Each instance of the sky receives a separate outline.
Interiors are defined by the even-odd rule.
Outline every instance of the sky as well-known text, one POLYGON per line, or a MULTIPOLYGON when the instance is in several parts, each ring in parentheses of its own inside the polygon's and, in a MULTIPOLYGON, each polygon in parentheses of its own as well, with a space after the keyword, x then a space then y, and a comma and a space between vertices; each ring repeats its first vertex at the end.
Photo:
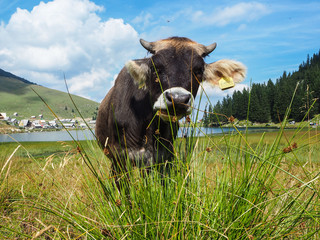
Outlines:
POLYGON ((209 98, 202 101, 202 107, 207 100, 214 104, 233 91, 249 87, 251 83, 263 83, 270 79, 274 81, 282 75, 283 71, 291 72, 297 70, 300 64, 306 60, 308 54, 312 55, 320 50, 320 1, 290 0, 263 0, 259 1, 223 0, 169 0, 160 1, 106 0, 53 0, 49 1, 27 0, 0 0, 0 68, 43 86, 59 90, 66 91, 64 80, 65 75, 70 92, 99 102, 103 99, 109 89, 113 86, 115 78, 126 62, 132 59, 138 59, 150 56, 139 43, 140 37, 150 42, 173 36, 183 36, 205 45, 217 42, 217 49, 204 60, 209 63, 222 59, 232 59, 243 62, 248 67, 247 78, 231 90, 222 91, 218 88, 203 85, 209 98))

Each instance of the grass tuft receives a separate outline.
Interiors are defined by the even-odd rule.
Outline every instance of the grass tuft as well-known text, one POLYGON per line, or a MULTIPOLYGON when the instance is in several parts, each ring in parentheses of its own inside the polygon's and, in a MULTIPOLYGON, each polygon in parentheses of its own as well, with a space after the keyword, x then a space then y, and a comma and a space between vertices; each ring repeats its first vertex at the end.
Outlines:
POLYGON ((278 132, 253 134, 237 132, 224 134, 217 136, 196 136, 198 112, 190 118, 184 130, 189 133, 187 137, 177 139, 174 143, 174 161, 162 163, 171 169, 163 173, 163 165, 147 169, 133 167, 128 163, 129 169, 119 177, 129 176, 130 181, 121 181, 122 187, 119 192, 110 169, 110 163, 95 141, 89 141, 62 143, 0 143, 0 238, 5 239, 21 238, 60 239, 294 239, 320 239, 319 156, 320 150, 317 131, 300 126, 297 130, 285 131, 286 118, 278 132))

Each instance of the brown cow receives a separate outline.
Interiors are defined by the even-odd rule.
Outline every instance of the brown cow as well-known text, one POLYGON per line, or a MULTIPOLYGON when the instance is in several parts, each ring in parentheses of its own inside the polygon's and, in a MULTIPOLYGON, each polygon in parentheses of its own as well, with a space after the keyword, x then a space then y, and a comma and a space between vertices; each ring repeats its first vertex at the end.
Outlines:
POLYGON ((172 37, 167 39, 151 42, 140 40, 142 46, 153 55, 149 58, 139 59, 128 62, 118 75, 114 85, 103 100, 100 106, 96 123, 96 135, 107 156, 111 158, 113 170, 118 173, 122 170, 126 170, 126 159, 140 165, 149 166, 156 163, 162 163, 173 158, 173 148, 172 143, 177 134, 178 124, 172 123, 192 112, 192 107, 200 82, 206 81, 218 86, 220 79, 231 79, 235 82, 240 82, 245 78, 246 69, 244 65, 232 60, 222 60, 208 64, 204 62, 204 58, 216 48, 216 43, 206 46, 197 43, 187 38, 177 37, 172 37))

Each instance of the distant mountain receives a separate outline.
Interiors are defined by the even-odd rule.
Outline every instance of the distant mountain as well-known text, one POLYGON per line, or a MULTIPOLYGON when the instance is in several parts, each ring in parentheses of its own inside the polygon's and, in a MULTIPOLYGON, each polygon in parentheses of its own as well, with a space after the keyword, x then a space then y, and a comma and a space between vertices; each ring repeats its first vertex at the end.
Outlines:
MULTIPOLYGON (((18 113, 18 119, 28 119, 32 116, 38 117, 41 113, 44 119, 49 120, 54 118, 54 116, 50 110, 36 94, 32 89, 34 89, 45 101, 55 113, 55 114, 61 118, 72 118, 79 117, 75 107, 72 103, 68 94, 67 93, 40 86, 25 79, 0 69, 0 112, 5 112, 9 116, 13 117, 13 113, 18 113)), ((85 118, 91 118, 96 116, 97 110, 99 103, 85 98, 74 95, 71 95, 77 107, 85 118)))
POLYGON ((36 84, 34 83, 29 81, 23 78, 17 76, 9 72, 7 72, 2 69, 0 69, 0 77, 4 77, 13 78, 21 81, 28 84, 36 84))

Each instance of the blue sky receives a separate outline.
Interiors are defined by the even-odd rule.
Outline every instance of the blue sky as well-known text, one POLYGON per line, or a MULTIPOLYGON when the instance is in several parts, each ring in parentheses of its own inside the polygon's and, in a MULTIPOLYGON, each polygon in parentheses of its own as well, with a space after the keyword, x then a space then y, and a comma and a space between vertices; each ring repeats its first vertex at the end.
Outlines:
MULTIPOLYGON (((114 79, 127 60, 146 57, 146 50, 139 45, 139 37, 151 41, 174 36, 184 36, 206 45, 217 42, 217 49, 206 60, 207 64, 224 58, 233 59, 243 62, 248 68, 247 79, 235 88, 240 89, 249 86, 251 78, 253 83, 264 82, 270 78, 275 81, 285 71, 290 72, 298 69, 299 64, 306 59, 307 54, 311 55, 318 52, 320 48, 320 1, 291 1, 287 0, 251 1, 201 0, 197 1, 183 0, 172 1, 94 0, 56 0, 50 1, 22 0, 0 0, 0 68, 20 76, 44 86, 65 91, 63 80, 64 72, 71 92, 100 102, 108 90, 112 87, 114 79)), ((227 94, 232 94, 232 90, 224 91, 206 86, 206 90, 213 104, 227 94)))

